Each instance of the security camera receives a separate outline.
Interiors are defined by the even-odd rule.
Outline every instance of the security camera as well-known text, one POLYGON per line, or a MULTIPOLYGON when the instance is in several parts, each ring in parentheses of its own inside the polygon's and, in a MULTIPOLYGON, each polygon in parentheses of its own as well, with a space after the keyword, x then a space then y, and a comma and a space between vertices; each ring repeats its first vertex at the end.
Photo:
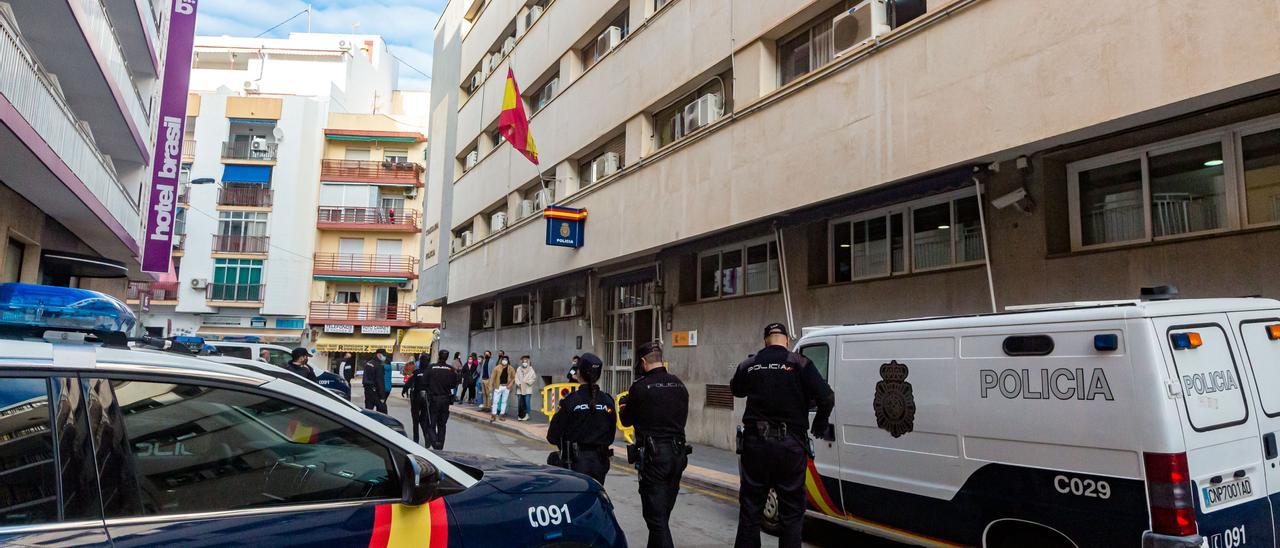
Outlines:
POLYGON ((1026 190, 1020 187, 1013 191, 992 200, 991 205, 998 209, 1003 209, 1016 204, 1028 196, 1026 190))

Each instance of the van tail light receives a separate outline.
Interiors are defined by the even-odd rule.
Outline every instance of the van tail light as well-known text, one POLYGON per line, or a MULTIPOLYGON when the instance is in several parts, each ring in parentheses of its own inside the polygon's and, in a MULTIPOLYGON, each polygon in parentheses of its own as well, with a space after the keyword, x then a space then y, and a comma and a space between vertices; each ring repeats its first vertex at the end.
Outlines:
POLYGON ((1163 535, 1174 536, 1192 536, 1198 532, 1192 491, 1186 453, 1143 453, 1150 504, 1150 512, 1153 532, 1163 535))

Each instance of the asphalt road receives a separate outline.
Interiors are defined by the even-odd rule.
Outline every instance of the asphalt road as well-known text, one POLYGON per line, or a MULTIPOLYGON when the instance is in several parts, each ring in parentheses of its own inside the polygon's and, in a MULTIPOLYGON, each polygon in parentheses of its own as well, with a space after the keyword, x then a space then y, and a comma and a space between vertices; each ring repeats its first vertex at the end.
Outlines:
MULTIPOLYGON (((679 497, 671 521, 674 540, 681 547, 709 547, 722 548, 733 543, 736 530, 738 505, 736 498, 697 487, 686 485, 679 497)), ((481 423, 455 417, 448 424, 446 450, 544 463, 551 446, 481 423)), ((647 538, 647 531, 642 516, 635 471, 631 468, 615 464, 604 483, 615 505, 615 513, 631 546, 643 546, 647 538)), ((805 546, 818 547, 854 546, 887 547, 900 545, 853 532, 822 521, 808 520, 805 525, 805 546)), ((407 429, 411 425, 407 401, 399 396, 398 386, 388 401, 389 413, 404 423, 407 429)), ((764 546, 776 546, 776 538, 763 534, 764 546)), ((356 404, 360 404, 360 395, 355 395, 356 404)))

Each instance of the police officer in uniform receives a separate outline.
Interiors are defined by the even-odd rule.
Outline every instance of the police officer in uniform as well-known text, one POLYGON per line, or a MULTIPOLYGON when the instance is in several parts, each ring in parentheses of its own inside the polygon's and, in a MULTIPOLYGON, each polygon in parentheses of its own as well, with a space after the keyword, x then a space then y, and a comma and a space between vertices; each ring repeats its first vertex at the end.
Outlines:
POLYGON ((604 364, 595 354, 587 353, 581 356, 576 375, 576 381, 584 385, 560 401, 558 410, 553 417, 548 428, 547 441, 559 448, 561 465, 572 470, 588 475, 603 485, 609 467, 612 451, 610 446, 614 440, 616 431, 616 416, 612 396, 600 390, 597 384, 604 364))
POLYGON ((764 328, 764 348, 738 365, 730 384, 733 396, 746 398, 740 453, 740 512, 735 547, 759 547, 762 510, 770 489, 776 491, 780 524, 779 547, 786 548, 801 546, 801 530, 804 507, 804 485, 809 447, 807 415, 811 402, 816 402, 817 408, 811 431, 818 437, 825 432, 834 403, 834 393, 815 367, 806 357, 788 350, 790 340, 786 325, 774 322, 764 328))
POLYGON ((375 410, 382 413, 387 413, 384 381, 388 355, 384 349, 378 349, 375 353, 374 357, 364 363, 362 383, 364 392, 364 405, 366 410, 375 410))
POLYGON ((690 451, 685 439, 685 429, 688 412, 688 391, 679 378, 669 373, 663 362, 663 349, 657 341, 641 344, 636 353, 636 360, 638 377, 620 403, 618 412, 622 425, 635 427, 635 440, 634 452, 638 453, 639 491, 644 519, 649 530, 648 547, 674 547, 668 521, 676 500, 683 472, 687 466, 690 451))
MULTIPOLYGON (((415 443, 419 442, 419 432, 421 431, 425 446, 430 447, 432 443, 431 432, 429 425, 429 414, 427 396, 427 390, 428 382, 426 377, 429 367, 425 364, 418 364, 409 375, 402 388, 401 396, 409 398, 412 438, 415 443)), ((421 361, 426 359, 420 356, 421 361)))
POLYGON ((458 372, 448 363, 449 351, 441 350, 438 354, 438 360, 427 369, 425 373, 427 408, 428 413, 425 438, 435 450, 443 450, 445 439, 447 422, 449 418, 454 389, 459 383, 458 372))

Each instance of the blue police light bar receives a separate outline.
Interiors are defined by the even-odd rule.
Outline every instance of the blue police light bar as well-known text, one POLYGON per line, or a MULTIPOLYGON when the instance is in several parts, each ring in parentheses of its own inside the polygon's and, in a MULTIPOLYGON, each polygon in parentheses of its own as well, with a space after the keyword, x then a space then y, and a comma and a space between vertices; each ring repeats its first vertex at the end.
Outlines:
POLYGON ((137 318, 124 303, 113 297, 98 292, 80 289, 29 284, 1 283, 0 288, 0 327, 39 328, 94 332, 126 333, 132 330, 137 323, 137 318))

